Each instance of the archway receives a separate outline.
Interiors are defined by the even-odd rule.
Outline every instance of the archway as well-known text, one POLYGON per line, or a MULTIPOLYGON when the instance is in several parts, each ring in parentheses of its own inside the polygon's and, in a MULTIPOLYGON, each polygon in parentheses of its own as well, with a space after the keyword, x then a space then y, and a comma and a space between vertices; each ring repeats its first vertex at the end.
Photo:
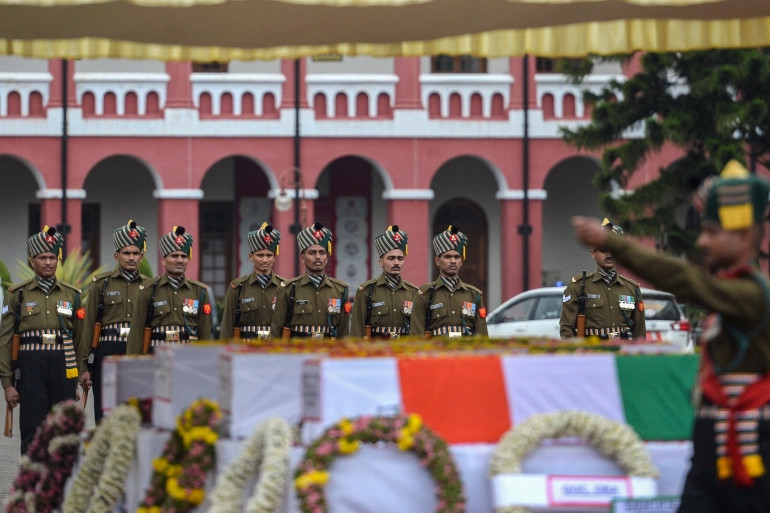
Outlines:
POLYGON ((42 228, 40 216, 40 203, 36 196, 36 192, 44 187, 40 176, 28 163, 9 155, 0 155, 0 181, 3 185, 0 189, 0 203, 3 207, 4 212, 12 215, 12 220, 7 218, 5 223, 0 223, 0 238, 3 242, 0 246, 0 260, 6 265, 13 281, 19 280, 15 275, 16 260, 24 261, 27 253, 27 239, 33 232, 38 231, 42 228))

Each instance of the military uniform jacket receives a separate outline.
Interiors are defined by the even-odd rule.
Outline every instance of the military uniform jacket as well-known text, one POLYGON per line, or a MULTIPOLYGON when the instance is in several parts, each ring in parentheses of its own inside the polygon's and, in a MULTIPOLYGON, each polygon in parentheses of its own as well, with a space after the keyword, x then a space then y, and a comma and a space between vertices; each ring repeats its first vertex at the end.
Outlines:
POLYGON ((134 309, 127 347, 127 354, 141 354, 143 349, 143 329, 147 325, 148 310, 153 292, 153 285, 156 284, 153 302, 153 314, 149 324, 151 328, 166 326, 177 326, 184 327, 190 330, 190 334, 196 336, 198 340, 206 340, 211 339, 211 304, 205 284, 184 278, 179 288, 175 291, 165 275, 144 281, 141 285, 134 309), (185 313, 185 305, 194 306, 197 311, 185 313))
MULTIPOLYGON (((94 325, 97 319, 99 302, 103 299, 104 307, 101 322, 103 328, 112 324, 118 324, 127 325, 131 323, 134 310, 141 284, 149 278, 139 274, 130 283, 124 278, 119 267, 114 270, 100 274, 94 277, 89 289, 86 302, 86 316, 83 322, 83 327, 80 333, 81 343, 90 348, 93 339, 94 325)), ((101 338, 111 336, 103 331, 101 338)))
POLYGON ((270 328, 279 288, 286 279, 273 273, 267 285, 263 290, 257 279, 257 273, 252 273, 233 280, 228 288, 225 298, 220 337, 224 339, 232 338, 235 325, 235 314, 238 304, 240 305, 240 319, 238 323, 238 327, 249 326, 270 328))
POLYGON ((370 323, 374 336, 385 336, 389 333, 397 333, 401 335, 409 334, 414 299, 417 289, 415 285, 402 279, 395 290, 391 289, 383 272, 378 278, 367 281, 359 286, 353 305, 352 319, 350 333, 351 337, 364 337, 365 331, 370 286, 372 291, 370 323))
POLYGON ((478 335, 487 336, 486 311, 481 290, 459 280, 455 288, 452 292, 440 278, 436 280, 420 287, 415 297, 411 331, 411 335, 420 335, 424 333, 427 325, 433 335, 440 336, 459 329, 464 336, 478 335), (426 323, 426 315, 430 315, 430 320, 426 323))
MULTIPOLYGON (((653 282, 656 287, 675 294, 679 300, 691 302, 719 316, 712 315, 703 332, 703 338, 707 342, 711 361, 723 369, 732 362, 738 352, 738 343, 726 327, 729 323, 745 334, 751 333, 761 322, 768 306, 761 286, 751 275, 735 270, 712 275, 702 268, 691 265, 677 258, 669 257, 633 247, 626 241, 611 238, 606 245, 617 260, 640 276, 653 282)), ((750 339, 746 357, 730 372, 763 374, 770 371, 770 323, 766 325, 750 339)))
POLYGON ((334 335, 329 331, 330 327, 336 329, 336 337, 340 338, 348 336, 350 319, 348 299, 348 284, 326 275, 317 291, 307 275, 303 275, 281 283, 271 325, 271 338, 281 338, 283 328, 286 324, 292 285, 294 284, 294 297, 291 318, 287 321, 293 332, 302 332, 307 333, 314 328, 323 331, 325 336, 334 335), (330 309, 335 311, 330 314, 330 309))
MULTIPOLYGON (((600 273, 597 271, 586 275, 585 291, 586 297, 586 335, 612 336, 617 333, 626 333, 629 329, 633 339, 645 339, 646 332, 643 302, 638 283, 618 274, 610 287, 603 281, 600 273), (629 326, 626 316, 634 326, 629 326)), ((560 320, 560 335, 562 339, 575 337, 582 279, 582 273, 573 278, 564 290, 562 309, 560 320)))
POLYGON ((34 278, 10 289, 5 295, 0 324, 0 382, 4 388, 12 384, 11 355, 12 340, 16 313, 19 306, 19 292, 23 293, 21 305, 21 318, 18 330, 19 334, 31 330, 62 330, 67 334, 72 336, 77 362, 77 368, 80 373, 87 371, 87 363, 89 348, 78 343, 82 322, 78 315, 84 316, 80 303, 80 290, 58 279, 48 295, 38 285, 34 278))

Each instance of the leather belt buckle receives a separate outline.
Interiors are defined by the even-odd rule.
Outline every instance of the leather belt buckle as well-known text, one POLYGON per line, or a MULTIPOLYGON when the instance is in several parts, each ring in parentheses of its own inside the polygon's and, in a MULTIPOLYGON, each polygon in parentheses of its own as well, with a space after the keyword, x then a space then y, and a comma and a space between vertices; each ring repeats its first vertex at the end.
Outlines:
POLYGON ((56 342, 56 334, 46 333, 44 335, 43 333, 41 339, 43 344, 47 344, 48 345, 57 343, 56 342))
POLYGON ((270 330, 257 330, 256 333, 256 338, 261 339, 266 339, 270 338, 270 330))
POLYGON ((447 333, 447 334, 449 338, 461 337, 462 333, 459 331, 451 331, 447 333))
POLYGON ((181 340, 180 331, 181 330, 169 330, 165 331, 165 340, 168 342, 177 342, 181 340))
POLYGON ((394 331, 388 333, 389 337, 392 340, 400 338, 400 334, 398 332, 394 331))
POLYGON ((121 327, 119 330, 119 335, 121 338, 128 337, 130 331, 130 327, 121 327))
POLYGON ((321 340, 324 338, 324 334, 322 333, 312 333, 311 335, 311 339, 320 340, 321 340))

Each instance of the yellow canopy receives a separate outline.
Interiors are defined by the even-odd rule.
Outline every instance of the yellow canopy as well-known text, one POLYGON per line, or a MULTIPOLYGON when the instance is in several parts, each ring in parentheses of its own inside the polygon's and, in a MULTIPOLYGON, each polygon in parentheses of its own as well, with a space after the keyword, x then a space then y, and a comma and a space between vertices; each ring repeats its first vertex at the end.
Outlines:
POLYGON ((636 50, 665 51, 770 46, 770 0, 288 0, 0 0, 0 54, 48 58, 89 58, 110 57, 197 61, 271 59, 334 53, 377 56, 459 54, 493 57, 529 54, 553 57, 624 53, 636 50))

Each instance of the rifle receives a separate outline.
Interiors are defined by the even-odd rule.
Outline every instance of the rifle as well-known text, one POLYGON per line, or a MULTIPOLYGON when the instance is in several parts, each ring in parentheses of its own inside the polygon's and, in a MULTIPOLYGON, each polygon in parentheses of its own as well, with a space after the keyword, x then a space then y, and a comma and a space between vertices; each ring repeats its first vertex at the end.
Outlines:
POLYGON ((291 285, 288 304, 287 309, 287 313, 284 325, 282 329, 282 340, 289 340, 291 337, 291 329, 290 325, 293 314, 295 296, 296 282, 293 282, 291 285))
MULTIPOLYGON (((95 354, 100 341, 102 326, 102 319, 105 307, 104 298, 110 277, 106 277, 103 284, 97 307, 97 311, 94 324, 94 327, 89 355, 87 365, 88 363, 89 372, 92 372, 93 365, 95 360, 95 354)), ((87 402, 89 389, 84 389, 82 400, 82 407, 85 408, 87 402)))
POLYGON ((577 331, 577 337, 584 338, 586 334, 586 316, 585 312, 586 304, 586 295, 585 290, 586 276, 586 272, 584 269, 582 273, 581 291, 578 300, 577 331))
POLYGON ((429 291, 429 295, 426 304, 425 325, 425 329, 423 335, 423 339, 428 339, 432 338, 432 333, 430 329, 432 300, 434 291, 434 287, 432 283, 429 291))
MULTIPOLYGON (((23 301, 23 288, 19 288, 19 298, 14 320, 14 331, 12 336, 11 353, 11 365, 14 376, 14 386, 16 386, 16 381, 20 378, 19 371, 17 364, 20 347, 20 339, 19 328, 21 320, 21 305, 23 301)), ((4 436, 12 438, 13 412, 14 407, 10 402, 6 402, 6 418, 4 436)))
POLYGON ((241 329, 240 325, 241 309, 240 297, 242 292, 243 287, 243 283, 240 283, 237 288, 236 297, 236 302, 234 311, 233 334, 233 340, 240 340, 241 336, 241 329))
POLYGON ((143 329, 143 347, 142 354, 148 354, 151 342, 152 330, 151 325, 152 319, 154 315, 154 300, 158 282, 157 280, 153 285, 152 291, 148 307, 147 317, 145 325, 143 329))
POLYGON ((368 285, 367 304, 367 309, 365 325, 365 329, 364 340, 368 341, 372 339, 372 334, 371 317, 373 296, 374 281, 368 285))

